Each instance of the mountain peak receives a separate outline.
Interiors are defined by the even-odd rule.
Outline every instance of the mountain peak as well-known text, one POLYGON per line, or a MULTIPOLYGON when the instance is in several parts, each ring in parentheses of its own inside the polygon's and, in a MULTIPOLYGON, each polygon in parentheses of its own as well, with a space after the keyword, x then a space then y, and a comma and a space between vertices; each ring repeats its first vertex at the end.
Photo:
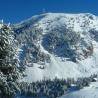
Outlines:
POLYGON ((43 79, 44 78, 50 78, 52 79, 56 77, 61 78, 74 77, 87 76, 91 74, 90 72, 95 72, 96 65, 98 65, 98 61, 97 58, 98 52, 96 47, 98 47, 98 23, 98 19, 96 16, 89 13, 72 14, 58 13, 44 13, 46 14, 37 15, 27 20, 15 25, 14 26, 13 28, 16 33, 16 40, 17 38, 19 44, 18 46, 19 50, 23 50, 19 52, 20 65, 25 66, 26 68, 25 73, 28 76, 24 78, 25 82, 29 80, 29 82, 43 79), (40 72, 37 76, 36 72, 40 72), (68 69, 69 70, 71 71, 69 73, 68 69), (31 77, 33 74, 33 78, 31 77), (75 72, 74 73, 74 74, 71 73, 75 72))

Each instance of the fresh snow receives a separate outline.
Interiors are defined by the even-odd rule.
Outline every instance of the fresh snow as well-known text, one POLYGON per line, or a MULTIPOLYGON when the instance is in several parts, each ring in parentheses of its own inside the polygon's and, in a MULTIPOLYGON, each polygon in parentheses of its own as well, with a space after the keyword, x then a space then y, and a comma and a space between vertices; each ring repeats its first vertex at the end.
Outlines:
MULTIPOLYGON (((30 29, 30 28, 32 29, 35 25, 37 29, 39 29, 41 28, 43 32, 42 33, 42 37, 38 44, 40 47, 41 52, 44 52, 45 54, 49 54, 50 58, 50 63, 46 63, 46 61, 44 65, 34 63, 33 66, 34 67, 30 67, 26 66, 26 69, 24 73, 26 74, 26 77, 23 78, 22 81, 30 82, 45 79, 53 79, 56 77, 60 78, 75 77, 73 78, 81 77, 90 76, 91 74, 98 73, 98 42, 96 41, 92 38, 90 36, 88 33, 89 31, 93 29, 98 32, 98 17, 94 15, 87 13, 77 14, 73 14, 55 13, 46 13, 48 14, 38 15, 33 17, 27 20, 15 25, 14 28, 18 29, 27 26, 29 26, 24 29, 26 30, 25 31, 30 29), (47 32, 52 32, 50 31, 54 29, 58 30, 57 31, 66 29, 71 30, 75 32, 81 36, 87 44, 88 46, 91 42, 92 43, 94 48, 93 53, 92 55, 87 58, 82 60, 77 60, 79 61, 75 63, 75 62, 68 60, 70 58, 58 57, 57 55, 53 54, 46 50, 42 44, 42 39, 45 34, 47 34, 47 32), (45 69, 40 69, 39 67, 41 66, 45 66, 45 69)), ((77 50, 77 53, 82 53, 81 50, 82 48, 86 48, 85 47, 79 46, 79 50, 77 50)), ((19 55, 21 55, 20 53, 19 55)))
POLYGON ((86 77, 91 75, 92 74, 97 74, 98 72, 98 44, 96 42, 92 42, 94 43, 94 51, 93 56, 90 57, 84 60, 80 61, 77 63, 75 63, 71 61, 67 61, 67 58, 63 58, 61 59, 60 57, 56 57, 52 54, 48 53, 42 46, 40 47, 43 52, 49 54, 51 57, 51 61, 52 62, 48 63, 45 64, 46 68, 47 69, 42 70, 44 69, 40 69, 38 68, 42 65, 36 64, 34 62, 34 67, 27 67, 25 71, 27 75, 28 76, 24 78, 24 81, 29 82, 35 81, 39 80, 39 81, 43 79, 50 79, 48 78, 55 79, 53 78, 57 77, 61 79, 64 78, 68 78, 68 77, 72 78, 74 77, 75 79, 79 77, 83 77, 87 76, 86 77), (96 47, 95 45, 96 43, 96 47))
POLYGON ((82 89, 77 91, 73 91, 69 93, 64 95, 61 97, 59 98, 98 98, 98 81, 96 82, 92 82, 89 87, 85 87, 82 89))
POLYGON ((26 67, 25 74, 26 72, 27 77, 24 78, 25 83, 26 82, 30 82, 39 80, 39 81, 43 79, 47 79, 49 78, 54 79, 56 77, 61 78, 59 79, 65 78, 69 78, 67 77, 73 78, 89 76, 92 74, 96 73, 97 75, 98 71, 98 49, 97 51, 98 47, 98 46, 95 47, 94 56, 92 56, 82 61, 80 61, 77 63, 72 62, 70 61, 66 61, 67 57, 66 59, 64 58, 61 59, 60 57, 55 57, 54 55, 50 54, 41 46, 41 48, 44 53, 48 53, 51 57, 51 61, 52 62, 48 63, 45 64, 46 68, 47 69, 43 69, 45 70, 38 68, 43 65, 41 65, 34 63, 34 67, 26 67))

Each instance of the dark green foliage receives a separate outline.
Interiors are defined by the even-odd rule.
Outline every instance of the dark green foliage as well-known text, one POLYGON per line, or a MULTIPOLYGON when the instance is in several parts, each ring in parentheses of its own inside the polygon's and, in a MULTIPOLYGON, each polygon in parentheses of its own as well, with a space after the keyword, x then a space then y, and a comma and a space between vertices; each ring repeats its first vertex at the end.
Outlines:
POLYGON ((20 85, 20 88, 22 88, 21 91, 21 95, 30 96, 39 97, 43 96, 47 96, 49 98, 55 98, 64 94, 64 93, 67 89, 66 80, 62 80, 56 79, 55 80, 51 81, 53 80, 47 80, 39 81, 35 83, 34 82, 29 84, 24 82, 23 81, 20 85))
POLYGON ((14 37, 13 32, 9 26, 2 24, 1 28, 0 29, 0 97, 3 98, 13 98, 13 95, 14 97, 18 89, 17 81, 18 77, 19 73, 18 75, 18 70, 16 66, 17 62, 17 59, 15 58, 16 50, 15 50, 16 48, 14 44, 15 44, 15 40, 14 37))
POLYGON ((70 89, 74 89, 78 90, 81 89, 86 86, 89 86, 90 82, 93 82, 94 78, 97 78, 97 75, 92 75, 89 77, 79 78, 75 81, 73 78, 69 78, 65 80, 66 79, 59 79, 55 78, 54 80, 44 80, 31 83, 21 82, 20 85, 21 91, 20 95, 26 96, 30 96, 39 98, 45 96, 48 98, 56 98, 63 95, 63 94, 68 93, 66 92, 72 90, 70 89))

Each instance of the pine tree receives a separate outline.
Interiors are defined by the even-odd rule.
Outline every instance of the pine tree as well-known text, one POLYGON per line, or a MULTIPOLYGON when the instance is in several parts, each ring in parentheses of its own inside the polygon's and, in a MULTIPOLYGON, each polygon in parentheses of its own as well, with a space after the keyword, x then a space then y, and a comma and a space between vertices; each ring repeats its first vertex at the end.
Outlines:
POLYGON ((0 28, 0 96, 2 96, 2 98, 4 97, 5 98, 10 98, 15 95, 15 94, 17 90, 17 84, 16 86, 17 82, 16 84, 18 77, 18 70, 16 65, 17 63, 17 59, 15 58, 16 48, 14 44, 15 42, 14 37, 13 33, 14 35, 14 33, 10 27, 4 24, 2 24, 2 26, 0 28))

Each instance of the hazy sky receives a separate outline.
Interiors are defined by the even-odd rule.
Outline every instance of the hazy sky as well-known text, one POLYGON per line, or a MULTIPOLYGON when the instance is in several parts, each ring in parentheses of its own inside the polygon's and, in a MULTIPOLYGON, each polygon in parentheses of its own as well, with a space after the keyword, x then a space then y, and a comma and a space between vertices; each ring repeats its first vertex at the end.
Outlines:
POLYGON ((98 15, 98 0, 0 0, 0 19, 4 19, 5 23, 6 22, 16 23, 26 19, 34 15, 43 13, 44 9, 45 11, 46 12, 57 12, 72 13, 91 13, 97 15, 98 15))

